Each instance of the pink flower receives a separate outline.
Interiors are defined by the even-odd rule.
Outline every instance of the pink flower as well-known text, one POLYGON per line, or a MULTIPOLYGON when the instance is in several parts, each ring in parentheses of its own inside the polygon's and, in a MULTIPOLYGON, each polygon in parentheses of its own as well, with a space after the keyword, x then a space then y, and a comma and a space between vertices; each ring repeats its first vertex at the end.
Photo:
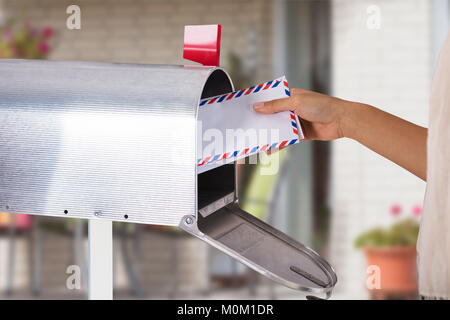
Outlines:
POLYGON ((34 27, 29 23, 27 22, 25 25, 26 29, 27 29, 30 36, 37 36, 39 33, 38 29, 34 27))
POLYGON ((43 54, 47 54, 49 52, 50 48, 50 46, 44 41, 38 44, 38 48, 37 48, 39 52, 39 53, 43 54))
POLYGON ((18 49, 16 46, 12 46, 11 48, 12 56, 15 57, 17 56, 19 50, 18 49))
POLYGON ((12 36, 12 32, 10 28, 5 28, 4 31, 3 35, 3 39, 7 42, 10 42, 11 41, 13 37, 12 36))
POLYGON ((49 26, 45 27, 42 31, 42 33, 45 39, 47 39, 51 37, 52 37, 53 33, 54 32, 52 27, 49 26))
POLYGON ((420 216, 422 212, 422 206, 420 205, 415 205, 413 206, 412 207, 412 211, 413 215, 418 216, 420 216))
POLYGON ((395 204, 391 205, 391 206, 389 210, 391 215, 394 216, 398 216, 402 211, 402 207, 398 204, 395 204))

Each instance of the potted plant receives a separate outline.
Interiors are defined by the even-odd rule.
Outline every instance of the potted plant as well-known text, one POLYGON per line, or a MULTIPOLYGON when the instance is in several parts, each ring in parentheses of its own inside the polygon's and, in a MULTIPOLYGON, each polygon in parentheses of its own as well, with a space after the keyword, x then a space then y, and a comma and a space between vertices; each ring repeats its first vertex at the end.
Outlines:
MULTIPOLYGON (((369 277, 375 277, 368 280, 367 287, 371 293, 373 298, 411 298, 417 295, 416 245, 419 229, 419 224, 418 217, 421 211, 421 206, 414 206, 412 212, 417 217, 409 217, 398 220, 389 227, 385 228, 378 227, 367 231, 358 236, 354 243, 356 247, 362 249, 365 254, 369 277)), ((390 210, 391 214, 397 219, 401 212, 401 207, 398 205, 393 205, 390 210)))
POLYGON ((46 59, 50 52, 51 48, 50 44, 54 34, 54 32, 52 28, 48 26, 40 28, 33 26, 29 23, 23 24, 18 24, 11 20, 3 26, 0 26, 0 58, 13 59, 13 58, 30 59, 46 59))

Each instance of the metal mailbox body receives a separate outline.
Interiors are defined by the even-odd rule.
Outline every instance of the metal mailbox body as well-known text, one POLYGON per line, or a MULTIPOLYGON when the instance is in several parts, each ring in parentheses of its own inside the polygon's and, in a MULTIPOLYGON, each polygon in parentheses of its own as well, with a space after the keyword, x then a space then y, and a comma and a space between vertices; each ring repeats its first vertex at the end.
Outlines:
MULTIPOLYGON (((0 84, 0 202, 1 210, 19 213, 84 218, 103 218, 120 221, 177 226, 184 215, 193 215, 196 211, 196 112, 201 93, 208 78, 215 71, 226 74, 218 68, 73 62, 9 60, 0 60, 0 73, 3 79, 0 84)), ((231 92, 231 82, 226 89, 231 92)))
POLYGON ((233 91, 231 80, 224 70, 214 67, 148 65, 104 63, 10 60, 0 60, 0 73, 3 79, 0 83, 0 211, 64 217, 98 219, 173 226, 177 226, 200 238, 267 276, 291 288, 329 295, 336 282, 336 276, 331 266, 314 252, 253 217, 239 208, 235 182, 235 164, 226 165, 197 176, 196 153, 197 112, 200 99, 233 91))

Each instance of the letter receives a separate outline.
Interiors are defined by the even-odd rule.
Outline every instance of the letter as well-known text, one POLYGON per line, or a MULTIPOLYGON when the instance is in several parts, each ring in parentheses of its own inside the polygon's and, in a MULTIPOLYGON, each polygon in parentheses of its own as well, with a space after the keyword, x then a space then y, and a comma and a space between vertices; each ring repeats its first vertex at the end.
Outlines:
MULTIPOLYGON (((261 175, 273 175, 278 173, 280 161, 279 156, 279 152, 275 152, 269 155, 264 152, 259 153, 260 160, 262 165, 258 167, 261 175)), ((270 134, 270 139, 267 140, 267 144, 271 145, 275 142, 279 141, 279 129, 271 129, 270 134)))
POLYGON ((77 5, 71 5, 67 7, 66 12, 66 13, 71 15, 66 19, 66 25, 69 30, 80 29, 81 29, 81 10, 79 6, 77 5))
POLYGON ((210 144, 208 144, 203 148, 202 153, 202 158, 206 157, 207 156, 221 154, 223 153, 223 136, 221 131, 217 129, 210 128, 205 131, 203 135, 203 141, 207 142, 212 141, 210 144))
POLYGON ((247 305, 246 306, 240 305, 240 314, 248 314, 250 313, 249 311, 249 307, 251 306, 247 305))
POLYGON ((77 289, 77 290, 81 289, 81 280, 80 282, 81 276, 81 271, 79 266, 77 265, 69 265, 66 270, 66 274, 70 274, 66 281, 66 285, 67 289, 72 290, 77 289))
POLYGON ((246 146, 255 146, 258 142, 256 129, 249 128, 245 131, 242 129, 226 129, 226 145, 227 149, 232 150, 238 150, 242 149, 246 146))
POLYGON ((273 305, 267 305, 266 314, 272 314, 273 316, 273 305))
POLYGON ((366 285, 369 290, 376 289, 380 289, 381 287, 381 271, 378 265, 370 265, 369 267, 368 265, 366 272, 369 276, 368 276, 366 281, 366 285))
POLYGON ((190 315, 195 313, 195 311, 193 307, 188 307, 186 304, 186 310, 185 314, 190 314, 190 315))
POLYGON ((211 310, 211 307, 204 307, 206 315, 205 314, 206 319, 209 315, 211 310))
POLYGON ((375 5, 369 5, 371 6, 367 7, 366 11, 368 15, 366 23, 367 28, 372 30, 381 28, 381 10, 379 6, 375 5))
POLYGON ((222 305, 222 314, 231 314, 231 305, 225 306, 226 305, 222 305))

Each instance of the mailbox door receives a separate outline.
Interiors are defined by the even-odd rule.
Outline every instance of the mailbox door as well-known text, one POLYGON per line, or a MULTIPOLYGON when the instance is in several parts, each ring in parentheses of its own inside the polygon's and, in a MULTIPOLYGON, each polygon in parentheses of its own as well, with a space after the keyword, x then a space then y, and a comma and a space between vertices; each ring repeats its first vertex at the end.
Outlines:
POLYGON ((290 288, 308 292, 312 294, 324 294, 328 299, 337 280, 334 270, 325 260, 312 250, 244 211, 240 208, 238 203, 235 201, 224 206, 218 210, 205 216, 198 214, 197 221, 192 217, 187 217, 180 227, 226 253, 258 272, 290 288))

